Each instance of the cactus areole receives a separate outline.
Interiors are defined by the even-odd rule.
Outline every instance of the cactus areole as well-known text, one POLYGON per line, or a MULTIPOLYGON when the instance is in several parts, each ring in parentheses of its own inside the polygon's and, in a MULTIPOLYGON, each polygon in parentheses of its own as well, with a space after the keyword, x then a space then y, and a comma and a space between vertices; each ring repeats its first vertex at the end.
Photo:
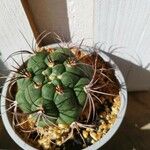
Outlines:
POLYGON ((44 127, 50 124, 66 124, 70 125, 73 122, 77 121, 79 118, 82 110, 85 104, 87 95, 84 89, 86 85, 88 85, 92 77, 94 71, 91 66, 83 63, 76 59, 75 55, 67 48, 57 48, 50 52, 45 51, 37 52, 35 55, 28 59, 27 64, 26 71, 24 77, 18 74, 18 77, 22 77, 17 80, 17 88, 18 88, 16 96, 16 100, 20 109, 25 113, 30 113, 33 120, 37 118, 34 112, 43 113, 49 119, 45 120, 41 118, 38 122, 38 126, 44 127))

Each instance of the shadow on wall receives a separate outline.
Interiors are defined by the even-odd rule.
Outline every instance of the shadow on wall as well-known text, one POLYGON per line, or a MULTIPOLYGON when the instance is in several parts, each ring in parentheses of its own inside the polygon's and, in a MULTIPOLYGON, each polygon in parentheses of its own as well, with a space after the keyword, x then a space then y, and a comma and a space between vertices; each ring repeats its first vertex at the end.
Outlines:
POLYGON ((150 90, 150 71, 146 70, 146 69, 141 67, 141 66, 136 65, 131 62, 121 58, 109 53, 105 52, 104 53, 112 59, 116 63, 123 74, 124 77, 126 82, 128 91, 141 91, 150 90))
MULTIPOLYGON (((65 41, 70 41, 69 21, 68 19, 67 6, 66 0, 31 0, 33 1, 28 0, 29 8, 30 6, 31 13, 33 16, 34 22, 37 29, 39 33, 41 33, 46 30, 48 31, 46 32, 54 32, 56 33, 63 38, 64 38, 65 41)), ((45 45, 57 42, 55 39, 50 36, 44 39, 42 44, 45 45)))

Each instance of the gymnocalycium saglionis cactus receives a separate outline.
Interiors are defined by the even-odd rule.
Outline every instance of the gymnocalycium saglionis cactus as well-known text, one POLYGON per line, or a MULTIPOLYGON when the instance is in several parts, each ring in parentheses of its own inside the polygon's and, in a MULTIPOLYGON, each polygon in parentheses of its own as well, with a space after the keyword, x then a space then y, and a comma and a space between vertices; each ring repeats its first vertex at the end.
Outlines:
POLYGON ((83 148, 90 145, 99 140, 109 129, 116 117, 116 112, 118 112, 120 99, 118 98, 120 87, 114 73, 114 69, 109 62, 106 62, 101 58, 99 49, 94 49, 89 51, 85 50, 80 47, 71 47, 57 46, 53 48, 49 47, 43 47, 33 51, 34 53, 27 51, 16 52, 16 54, 27 53, 32 55, 24 62, 22 57, 22 65, 18 64, 15 59, 13 59, 18 66, 15 71, 15 75, 12 77, 8 92, 10 96, 6 99, 8 102, 9 110, 13 109, 12 125, 19 133, 23 131, 22 137, 25 138, 24 134, 30 133, 26 135, 38 143, 31 142, 38 149, 40 144, 44 149, 52 149, 56 146, 64 146, 73 136, 76 142, 78 139, 82 149, 83 148), (107 129, 104 125, 108 125, 107 129), (115 114, 111 112, 115 111, 115 114))
MULTIPOLYGON (((26 113, 30 113, 40 111, 38 112, 43 112, 45 116, 48 116, 46 121, 41 118, 38 122, 38 126, 47 126, 47 124, 54 124, 52 123, 61 124, 70 124, 73 122, 77 121, 84 106, 86 99, 86 94, 84 90, 84 87, 89 84, 93 74, 93 68, 89 65, 82 63, 76 59, 75 55, 67 48, 56 48, 50 52, 44 51, 38 52, 27 61, 26 73, 25 77, 17 80, 18 90, 16 96, 16 100, 20 109, 26 113)), ((32 118, 36 120, 36 117, 33 113, 32 118)))

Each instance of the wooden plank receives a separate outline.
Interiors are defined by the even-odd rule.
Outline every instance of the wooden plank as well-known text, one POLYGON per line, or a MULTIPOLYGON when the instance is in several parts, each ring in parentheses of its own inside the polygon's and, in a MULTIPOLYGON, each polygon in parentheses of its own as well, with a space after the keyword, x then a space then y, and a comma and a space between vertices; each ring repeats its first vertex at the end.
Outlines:
MULTIPOLYGON (((43 31, 50 32, 54 32, 61 36, 67 41, 71 40, 70 39, 70 35, 68 18, 67 13, 67 5, 66 1, 58 0, 37 0, 31 0, 33 1, 28 0, 28 3, 37 29, 39 33, 42 33, 43 31)), ((43 45, 47 45, 51 43, 55 43, 56 41, 56 39, 54 39, 54 35, 49 35, 48 37, 43 40, 43 45)))
POLYGON ((35 24, 35 23, 32 12, 31 13, 31 9, 28 1, 26 0, 21 0, 22 4, 24 8, 24 10, 26 14, 31 27, 35 38, 37 38, 39 34, 39 33, 35 24))
POLYGON ((150 51, 149 47, 150 39, 150 1, 132 0, 125 0, 127 1, 121 0, 95 0, 94 9, 95 22, 94 33, 94 42, 97 43, 97 42, 104 43, 103 48, 107 53, 110 47, 112 49, 118 47, 122 47, 115 50, 113 54, 119 57, 114 57, 120 68, 123 72, 125 77, 127 73, 129 77, 125 79, 128 87, 128 90, 132 91, 137 90, 146 90, 150 89, 150 51))
MULTIPOLYGON (((55 32, 67 41, 68 41, 72 40, 74 43, 78 42, 78 43, 82 41, 82 39, 85 39, 87 45, 92 44, 93 44, 93 5, 94 1, 88 0, 64 0, 66 1, 60 0, 32 0, 33 1, 28 0, 28 3, 32 13, 35 24, 39 33, 44 32, 42 31, 47 30, 47 32, 55 32)), ((50 36, 44 40, 44 45, 56 42, 52 37, 53 36, 50 36)))

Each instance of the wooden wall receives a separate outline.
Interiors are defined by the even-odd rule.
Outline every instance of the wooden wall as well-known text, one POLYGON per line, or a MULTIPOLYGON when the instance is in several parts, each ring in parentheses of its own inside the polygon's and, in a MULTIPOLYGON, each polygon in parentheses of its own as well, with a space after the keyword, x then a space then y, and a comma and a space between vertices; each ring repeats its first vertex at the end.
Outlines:
MULTIPOLYGON (((0 49, 3 61, 8 55, 17 50, 26 49, 30 50, 31 49, 29 45, 32 45, 32 41, 43 31, 51 32, 55 32, 67 41, 71 41, 79 43, 83 39, 85 40, 84 44, 91 45, 95 43, 105 43, 103 48, 107 53, 109 47, 113 45, 115 47, 124 47, 123 49, 119 48, 118 51, 111 56, 117 63, 126 78, 126 82, 130 91, 139 90, 146 90, 150 89, 150 78, 149 65, 150 55, 149 44, 150 30, 149 26, 150 22, 149 16, 150 12, 150 2, 147 0, 144 1, 138 0, 81 0, 22 0, 1 0, 0 5, 0 44, 0 49), (28 42, 27 43, 24 37, 25 36, 28 42)), ((56 42, 53 36, 49 35, 43 42, 42 45, 50 44, 56 42)), ((7 67, 11 68, 11 63, 7 62, 7 67)))

